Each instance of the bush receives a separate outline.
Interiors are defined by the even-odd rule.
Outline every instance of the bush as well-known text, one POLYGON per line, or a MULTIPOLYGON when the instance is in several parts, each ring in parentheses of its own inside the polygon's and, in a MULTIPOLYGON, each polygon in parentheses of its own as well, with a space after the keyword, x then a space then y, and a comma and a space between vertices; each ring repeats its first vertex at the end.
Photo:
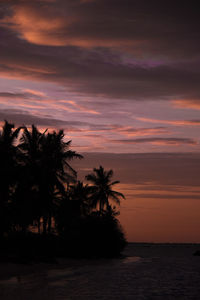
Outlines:
POLYGON ((61 234, 66 250, 67 254, 71 256, 82 257, 114 257, 119 255, 124 248, 126 244, 126 240, 121 226, 118 220, 114 217, 108 214, 103 215, 101 216, 97 214, 92 214, 92 215, 82 218, 75 220, 66 228, 65 228, 61 234))

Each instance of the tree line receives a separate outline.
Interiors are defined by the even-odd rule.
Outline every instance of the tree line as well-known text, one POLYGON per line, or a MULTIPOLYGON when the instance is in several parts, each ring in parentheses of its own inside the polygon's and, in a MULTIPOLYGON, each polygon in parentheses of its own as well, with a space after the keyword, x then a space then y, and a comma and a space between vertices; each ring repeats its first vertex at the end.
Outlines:
POLYGON ((82 155, 70 149, 71 141, 65 141, 64 130, 50 132, 47 130, 40 132, 37 127, 33 125, 29 128, 22 126, 17 128, 6 120, 0 133, 0 165, 1 169, 0 176, 0 236, 7 236, 12 233, 20 232, 25 234, 30 231, 34 231, 38 234, 44 236, 48 234, 54 234, 68 240, 71 243, 77 243, 77 239, 91 239, 94 234, 94 229, 98 231, 97 235, 104 235, 107 231, 108 239, 116 232, 125 245, 123 232, 116 217, 119 213, 110 201, 116 204, 120 205, 120 200, 124 198, 123 194, 112 189, 119 181, 112 181, 113 171, 111 170, 107 171, 101 166, 94 168, 92 173, 88 174, 85 178, 88 183, 77 181, 77 173, 70 164, 70 161, 74 159, 83 159, 82 155), (112 228, 110 234, 108 228, 112 228))

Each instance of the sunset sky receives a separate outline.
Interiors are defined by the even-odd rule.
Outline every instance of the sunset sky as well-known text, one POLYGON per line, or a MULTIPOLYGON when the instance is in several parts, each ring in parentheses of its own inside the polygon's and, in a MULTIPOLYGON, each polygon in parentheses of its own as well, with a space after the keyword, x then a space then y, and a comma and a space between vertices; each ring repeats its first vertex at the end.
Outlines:
POLYGON ((129 241, 176 242, 200 242, 200 30, 199 11, 194 1, 96 0, 0 0, 0 122, 6 119, 18 125, 37 125, 41 130, 65 128, 66 140, 72 139, 72 148, 85 156, 83 161, 74 162, 74 166, 78 169, 80 178, 101 164, 114 170, 115 177, 121 181, 118 189, 124 193, 127 199, 121 205, 121 222, 125 229, 129 241))

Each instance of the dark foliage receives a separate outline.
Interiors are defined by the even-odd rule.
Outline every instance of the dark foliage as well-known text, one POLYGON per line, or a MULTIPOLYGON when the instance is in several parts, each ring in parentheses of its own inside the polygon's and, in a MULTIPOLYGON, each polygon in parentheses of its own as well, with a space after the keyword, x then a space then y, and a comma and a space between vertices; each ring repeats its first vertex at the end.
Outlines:
POLYGON ((113 257, 118 256, 125 246, 126 244, 126 240, 122 229, 119 222, 116 218, 111 215, 107 213, 103 215, 99 215, 98 213, 94 213, 86 217, 76 219, 76 222, 72 222, 65 229, 61 234, 63 240, 67 246, 66 252, 69 256, 76 257, 113 257))
POLYGON ((84 184, 76 179, 76 172, 68 163, 75 158, 82 158, 81 155, 69 149, 71 141, 65 142, 63 130, 51 133, 47 131, 41 133, 33 124, 31 129, 24 127, 15 128, 6 121, 0 133, 0 236, 2 246, 0 252, 12 256, 13 252, 18 257, 37 259, 59 256, 98 257, 109 257, 118 255, 123 249, 126 243, 123 231, 116 217, 119 212, 109 203, 110 199, 120 205, 120 198, 124 198, 123 194, 112 190, 112 186, 118 183, 118 181, 111 182, 113 170, 105 171, 103 167, 96 168, 86 178, 91 184, 84 184), (21 138, 17 138, 20 132, 21 138))

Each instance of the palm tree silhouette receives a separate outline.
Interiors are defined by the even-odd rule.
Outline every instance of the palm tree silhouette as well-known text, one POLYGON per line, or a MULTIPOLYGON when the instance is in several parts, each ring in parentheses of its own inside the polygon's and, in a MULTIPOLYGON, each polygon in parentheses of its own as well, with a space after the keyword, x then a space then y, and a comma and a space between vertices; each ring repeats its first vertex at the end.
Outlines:
POLYGON ((42 145, 43 157, 42 161, 43 169, 43 189, 45 193, 47 201, 46 205, 49 224, 48 229, 50 233, 51 229, 51 219, 56 209, 57 203, 57 199, 66 195, 66 183, 68 187, 70 182, 75 182, 76 178, 76 171, 70 166, 69 161, 75 158, 80 158, 81 160, 82 156, 74 151, 69 150, 70 144, 71 146, 71 141, 66 142, 63 140, 64 136, 64 130, 60 130, 57 132, 49 133, 43 137, 42 145))
MULTIPOLYGON (((34 216, 38 225, 38 232, 40 229, 40 221, 41 217, 44 217, 44 202, 41 196, 41 184, 42 186, 41 178, 42 178, 41 174, 42 166, 41 162, 42 152, 42 141, 45 135, 46 131, 42 133, 38 130, 36 126, 32 125, 31 130, 29 130, 25 125, 23 128, 23 133, 20 139, 20 143, 18 147, 21 155, 19 155, 22 166, 21 169, 21 174, 19 184, 24 186, 24 188, 19 186, 17 190, 22 194, 21 199, 26 198, 26 200, 32 207, 32 212, 35 214, 32 216, 32 220, 34 216), (34 203, 30 203, 30 197, 29 195, 35 194, 35 199, 34 203)), ((20 206, 21 200, 19 195, 16 199, 19 203, 16 207, 20 206)), ((29 207, 28 205, 24 205, 24 208, 29 207)))
POLYGON ((16 179, 17 161, 17 147, 14 145, 17 139, 21 128, 14 129, 14 124, 9 123, 5 121, 2 131, 0 131, 0 164, 1 168, 0 177, 0 220, 2 224, 0 224, 0 233, 2 233, 4 229, 3 228, 5 224, 3 226, 3 220, 8 221, 8 214, 6 218, 5 217, 6 213, 8 213, 8 208, 9 202, 15 183, 16 179))
POLYGON ((76 184, 72 185, 70 185, 69 192, 69 197, 72 201, 76 201, 79 202, 80 211, 81 215, 86 216, 90 214, 92 209, 91 202, 92 198, 91 197, 92 194, 90 193, 92 192, 91 187, 87 184, 83 184, 83 182, 79 181, 77 181, 76 184))
POLYGON ((62 129, 58 132, 47 133, 47 129, 42 134, 33 124, 30 132, 25 126, 21 141, 20 148, 25 155, 27 167, 29 168, 32 178, 30 181, 32 188, 37 189, 38 193, 39 201, 37 201, 38 206, 38 223, 41 216, 43 219, 43 232, 45 235, 47 228, 47 221, 48 223, 48 231, 51 232, 51 222, 52 218, 55 213, 58 197, 65 194, 65 185, 76 180, 76 172, 70 165, 68 161, 72 160, 74 158, 82 158, 82 156, 74 151, 68 150, 72 141, 64 142, 64 133, 62 129))
POLYGON ((93 196, 92 195, 93 202, 93 206, 96 207, 99 205, 99 210, 100 216, 103 212, 105 206, 108 213, 109 212, 111 207, 109 203, 109 198, 119 205, 120 203, 120 198, 126 199, 122 193, 115 191, 111 190, 113 186, 119 183, 119 181, 115 181, 111 182, 111 179, 113 175, 113 170, 105 171, 103 167, 101 165, 98 169, 96 168, 93 169, 93 173, 87 175, 86 178, 89 181, 93 184, 92 188, 92 192, 93 196))
POLYGON ((21 129, 20 127, 14 130, 14 124, 11 124, 6 121, 5 121, 2 132, 1 130, 0 133, 0 154, 1 152, 0 158, 1 174, 0 172, 1 180, 0 180, 2 187, 1 185, 0 193, 2 193, 2 198, 1 196, 2 201, 8 201, 9 195, 9 186, 13 180, 14 179, 15 169, 14 171, 17 161, 17 148, 15 144, 17 138, 21 129))
POLYGON ((68 149, 71 145, 71 141, 66 142, 62 139, 64 139, 64 130, 59 130, 58 132, 54 131, 53 133, 49 133, 43 137, 42 145, 42 149, 44 156, 45 164, 48 165, 51 170, 52 176, 54 173, 54 181, 58 189, 60 188, 62 191, 62 186, 59 184, 74 182, 76 181, 76 176, 77 174, 75 170, 71 167, 69 163, 72 159, 77 158, 81 159, 83 156, 74 151, 68 149))
POLYGON ((49 245, 45 250, 47 255, 49 249, 62 247, 60 254, 66 251, 70 254, 82 254, 82 245, 84 245, 83 255, 91 255, 95 252, 99 255, 109 255, 114 252, 119 253, 126 243, 123 232, 116 217, 118 213, 112 205, 108 201, 112 199, 115 203, 120 204, 120 200, 124 195, 111 189, 120 181, 111 181, 113 170, 105 171, 102 166, 93 169, 93 172, 85 177, 92 184, 85 184, 77 180, 77 172, 70 166, 70 161, 75 158, 82 158, 82 156, 74 151, 70 150, 71 141, 65 142, 63 130, 49 132, 45 130, 42 134, 34 124, 30 129, 24 126, 15 129, 14 125, 5 121, 3 128, 0 132, 0 165, 1 169, 0 176, 0 240, 7 243, 8 249, 14 245, 14 252, 19 246, 20 252, 31 240, 33 253, 37 253, 44 248, 44 243, 49 245), (52 228, 56 230, 56 234, 45 236, 40 235, 41 220, 43 227, 43 233, 55 233, 52 228), (37 226, 39 235, 35 235, 30 225, 37 226), (20 139, 18 139, 21 128, 24 128, 20 139), (56 227, 51 226, 53 220, 56 227))

